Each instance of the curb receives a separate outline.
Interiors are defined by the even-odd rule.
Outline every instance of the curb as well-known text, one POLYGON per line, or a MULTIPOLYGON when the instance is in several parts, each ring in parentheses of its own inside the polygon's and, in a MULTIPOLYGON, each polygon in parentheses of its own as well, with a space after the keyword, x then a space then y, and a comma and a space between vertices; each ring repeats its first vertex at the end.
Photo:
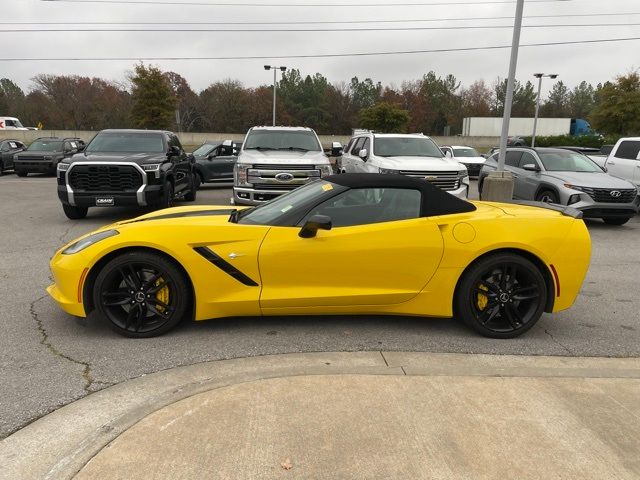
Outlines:
POLYGON ((0 478, 69 479, 76 475, 90 459, 118 436, 144 418, 162 408, 197 394, 228 386, 267 379, 308 375, 384 375, 525 377, 596 378, 640 379, 640 359, 501 356, 481 355, 382 352, 357 352, 353 353, 311 353, 275 355, 208 362, 194 365, 174 368, 141 377, 101 390, 45 416, 3 440, 0 444, 0 463, 4 466, 0 478))

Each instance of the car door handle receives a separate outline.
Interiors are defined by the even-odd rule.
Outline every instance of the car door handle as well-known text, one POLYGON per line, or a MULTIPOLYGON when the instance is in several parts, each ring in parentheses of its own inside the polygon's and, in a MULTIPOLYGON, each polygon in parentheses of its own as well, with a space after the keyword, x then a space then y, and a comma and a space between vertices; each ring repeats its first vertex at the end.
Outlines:
POLYGON ((615 162, 611 161, 610 161, 606 163, 610 165, 615 165, 615 162))

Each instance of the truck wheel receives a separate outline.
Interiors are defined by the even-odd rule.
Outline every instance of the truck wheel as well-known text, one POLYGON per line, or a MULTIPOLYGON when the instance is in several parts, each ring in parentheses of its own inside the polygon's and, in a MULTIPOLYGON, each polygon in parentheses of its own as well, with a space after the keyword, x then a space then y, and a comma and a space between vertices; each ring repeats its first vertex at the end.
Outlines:
POLYGON ((25 171, 20 169, 16 169, 15 172, 18 177, 27 177, 28 173, 28 172, 25 171))
POLYGON ((174 197, 174 189, 173 185, 170 181, 166 181, 164 185, 162 198, 156 206, 161 209, 165 208, 169 208, 173 207, 174 197))
POLYGON ((632 217, 617 218, 619 217, 604 217, 603 220, 605 224, 620 226, 626 224, 631 218, 632 217))
POLYGON ((70 219, 84 219, 87 215, 88 211, 88 207, 80 207, 68 205, 63 205, 63 209, 66 216, 70 219))
POLYGON ((196 177, 197 179, 198 175, 195 173, 194 172, 191 176, 190 186, 189 187, 189 191, 184 197, 185 201, 192 202, 196 200, 197 192, 197 187, 198 189, 196 177))

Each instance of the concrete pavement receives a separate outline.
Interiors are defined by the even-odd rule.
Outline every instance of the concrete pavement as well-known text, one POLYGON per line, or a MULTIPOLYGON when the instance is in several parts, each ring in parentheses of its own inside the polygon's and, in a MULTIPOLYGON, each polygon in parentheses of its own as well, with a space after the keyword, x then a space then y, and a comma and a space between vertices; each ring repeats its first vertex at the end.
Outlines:
POLYGON ((67 479, 183 478, 194 479, 348 478, 387 479, 533 478, 632 479, 640 478, 640 359, 505 356, 386 352, 288 354, 219 361, 175 368, 130 380, 94 393, 32 423, 0 443, 0 479, 67 479))

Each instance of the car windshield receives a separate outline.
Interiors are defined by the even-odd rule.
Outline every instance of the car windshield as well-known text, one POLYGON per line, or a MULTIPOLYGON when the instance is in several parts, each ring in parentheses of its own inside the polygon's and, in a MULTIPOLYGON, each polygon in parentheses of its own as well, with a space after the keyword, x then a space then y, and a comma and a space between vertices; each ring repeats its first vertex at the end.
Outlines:
POLYGON ((453 149, 454 157, 480 157, 480 155, 475 149, 471 148, 455 148, 453 149))
POLYGON ((388 157, 403 156, 432 157, 443 158, 442 152, 436 144, 428 138, 424 137, 378 137, 376 136, 374 140, 374 154, 377 156, 388 157))
POLYGON ((201 146, 193 152, 193 155, 198 156, 203 156, 207 155, 215 148, 220 144, 204 144, 201 146))
POLYGON ((283 150, 306 151, 322 151, 321 147, 314 133, 310 131, 272 130, 252 130, 249 134, 244 146, 244 150, 283 150))
POLYGON ((117 152, 136 153, 164 153, 164 144, 162 134, 150 133, 126 132, 100 132, 89 144, 86 149, 87 153, 117 152))
POLYGON ((576 152, 567 151, 565 152, 539 152, 539 156, 543 164, 544 168, 549 171, 591 172, 596 172, 601 173, 602 169, 594 162, 586 156, 576 152))
POLYGON ((240 224, 248 224, 271 225, 275 224, 277 219, 294 208, 316 199, 320 200, 323 196, 330 195, 334 189, 342 189, 345 188, 323 180, 317 180, 294 190, 260 206, 239 212, 235 220, 240 224))
POLYGON ((27 150, 30 151, 49 152, 53 152, 62 151, 63 142, 59 140, 49 140, 43 139, 41 140, 36 140, 30 144, 27 150))

